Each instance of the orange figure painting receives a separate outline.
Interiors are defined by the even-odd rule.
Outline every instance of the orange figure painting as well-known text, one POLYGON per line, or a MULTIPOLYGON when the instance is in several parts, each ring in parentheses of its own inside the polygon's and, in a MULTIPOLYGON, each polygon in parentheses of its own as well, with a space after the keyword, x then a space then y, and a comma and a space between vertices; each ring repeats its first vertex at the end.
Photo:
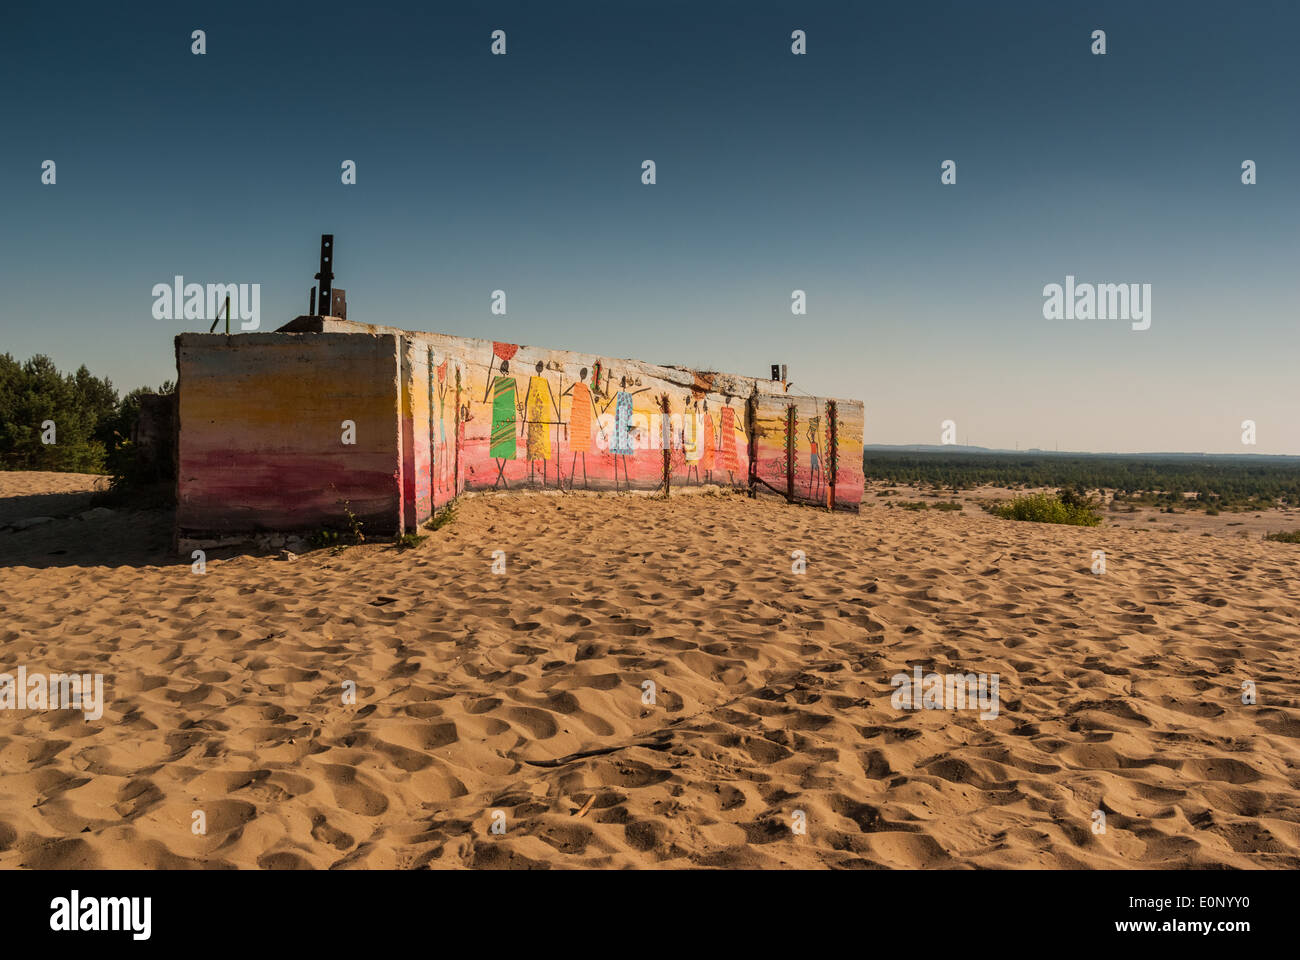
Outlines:
POLYGON ((736 447, 735 410, 728 405, 721 410, 721 434, 719 452, 719 467, 726 470, 733 475, 740 470, 736 447))

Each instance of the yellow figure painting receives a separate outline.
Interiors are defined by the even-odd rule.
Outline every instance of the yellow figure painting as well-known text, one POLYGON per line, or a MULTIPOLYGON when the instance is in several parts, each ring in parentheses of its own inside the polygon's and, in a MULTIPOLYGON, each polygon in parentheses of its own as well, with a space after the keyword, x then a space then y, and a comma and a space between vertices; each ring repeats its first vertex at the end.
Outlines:
POLYGON ((536 367, 538 376, 531 377, 526 400, 527 437, 526 442, 528 460, 552 460, 550 428, 556 418, 552 417, 555 407, 549 383, 543 375, 544 364, 540 360, 536 367))

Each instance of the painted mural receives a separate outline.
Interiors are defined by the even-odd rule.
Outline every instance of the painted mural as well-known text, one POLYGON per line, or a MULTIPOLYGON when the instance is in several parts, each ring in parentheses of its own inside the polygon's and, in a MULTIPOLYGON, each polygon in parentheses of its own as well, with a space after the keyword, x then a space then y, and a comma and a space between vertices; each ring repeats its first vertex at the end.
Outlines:
POLYGON ((177 536, 219 536, 260 531, 313 530, 338 520, 348 510, 364 522, 367 533, 388 537, 402 525, 401 457, 404 446, 396 415, 399 401, 400 338, 392 335, 358 336, 332 333, 308 338, 269 333, 233 336, 184 334, 175 339, 179 375, 177 513, 177 536))
POLYGON ((431 497, 433 509, 440 509, 456 497, 463 489, 459 474, 459 464, 463 441, 464 426, 468 415, 468 402, 463 365, 456 359, 448 357, 435 358, 433 350, 425 347, 431 372, 428 383, 430 398, 429 439, 428 444, 431 451, 431 497))
MULTIPOLYGON (((786 493, 786 414, 794 406, 794 500, 826 507, 834 479, 833 502, 837 509, 856 509, 861 497, 862 404, 854 401, 786 395, 772 382, 501 342, 375 327, 323 319, 319 328, 393 331, 425 354, 427 404, 405 401, 404 419, 422 422, 421 406, 427 407, 427 441, 413 430, 416 449, 405 451, 406 472, 421 486, 422 445, 430 452, 430 505, 435 511, 464 490, 574 489, 622 491, 717 485, 746 489, 763 481, 786 493), (757 454, 751 475, 750 451, 757 454)), ((422 522, 427 516, 424 496, 407 494, 407 524, 422 522)), ((420 377, 418 361, 409 366, 420 377)))
POLYGON ((835 401, 836 458, 835 467, 836 484, 834 493, 836 507, 858 511, 863 496, 864 486, 863 458, 864 452, 865 408, 861 401, 839 399, 835 401))
POLYGON ((862 404, 853 401, 783 394, 756 396, 753 401, 754 421, 755 482, 765 492, 784 496, 791 501, 845 509, 858 509, 862 491, 862 404))
POLYGON ((653 376, 643 365, 494 342, 487 354, 465 364, 470 402, 462 413, 462 460, 464 488, 475 490, 545 489, 654 490, 663 485, 665 452, 672 485, 722 484, 743 486, 748 483, 748 440, 745 398, 710 392, 706 387, 672 382, 653 376))
POLYGON ((218 335, 184 334, 177 338, 181 428, 178 528, 197 533, 316 528, 338 521, 342 504, 365 518, 374 533, 414 529, 466 490, 655 490, 714 485, 771 490, 802 502, 855 510, 861 498, 863 409, 860 402, 786 395, 778 383, 501 342, 377 327, 329 318, 303 317, 272 334, 218 335), (357 442, 339 443, 342 422, 355 421, 357 442))

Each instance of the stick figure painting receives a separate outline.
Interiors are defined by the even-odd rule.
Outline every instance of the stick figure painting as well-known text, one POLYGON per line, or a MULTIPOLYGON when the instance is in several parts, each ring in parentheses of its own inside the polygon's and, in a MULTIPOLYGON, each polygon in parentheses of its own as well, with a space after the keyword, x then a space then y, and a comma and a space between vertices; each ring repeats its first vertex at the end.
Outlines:
POLYGON ((537 460, 542 461, 542 486, 546 485, 547 463, 552 459, 551 426, 559 421, 558 410, 555 404, 549 382, 544 375, 545 365, 540 359, 535 365, 536 375, 530 377, 525 406, 526 440, 526 453, 531 473, 537 460))
POLYGON ((576 468, 579 455, 581 455, 585 488, 589 486, 587 471, 587 455, 592 449, 592 423, 598 413, 592 393, 586 384, 588 369, 584 367, 580 369, 578 380, 561 395, 561 399, 566 395, 570 396, 570 408, 567 429, 567 438, 572 457, 570 473, 570 489, 572 489, 576 478, 576 468))
POLYGON ((516 458, 517 416, 517 386, 515 378, 509 375, 509 360, 518 349, 517 345, 511 344, 494 343, 494 362, 499 359, 499 373, 489 381, 492 401, 492 421, 489 456, 497 462, 498 471, 494 488, 500 485, 509 486, 504 474, 505 463, 516 458))
POLYGON ((648 388, 632 391, 627 390, 629 383, 625 374, 620 380, 620 389, 614 397, 615 412, 612 438, 610 443, 609 452, 614 458, 614 471, 615 489, 618 489, 618 466, 620 459, 623 465, 624 479, 631 490, 631 482, 626 459, 635 455, 637 429, 634 423, 633 395, 645 392, 648 388))

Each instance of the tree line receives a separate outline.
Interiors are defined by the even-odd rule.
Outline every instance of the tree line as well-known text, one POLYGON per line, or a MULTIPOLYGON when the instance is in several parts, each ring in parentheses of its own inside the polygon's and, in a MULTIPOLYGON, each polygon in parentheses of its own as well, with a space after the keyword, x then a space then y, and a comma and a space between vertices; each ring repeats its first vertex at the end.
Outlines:
POLYGON ((140 411, 140 397, 147 393, 170 393, 175 387, 170 381, 155 390, 140 387, 121 396, 108 379, 94 376, 83 363, 74 373, 61 373, 49 356, 37 355, 22 363, 7 353, 0 355, 0 469, 95 473, 114 472, 130 452, 130 437, 140 411))
POLYGON ((1113 491, 1117 500, 1156 505, 1186 504, 1224 508, 1300 504, 1300 458, 1258 458, 1223 456, 1059 455, 899 452, 868 451, 864 455, 864 474, 867 479, 926 486, 955 491, 985 485, 1013 488, 1062 488, 1113 491), (1188 502, 1185 493, 1195 494, 1195 500, 1188 502))

